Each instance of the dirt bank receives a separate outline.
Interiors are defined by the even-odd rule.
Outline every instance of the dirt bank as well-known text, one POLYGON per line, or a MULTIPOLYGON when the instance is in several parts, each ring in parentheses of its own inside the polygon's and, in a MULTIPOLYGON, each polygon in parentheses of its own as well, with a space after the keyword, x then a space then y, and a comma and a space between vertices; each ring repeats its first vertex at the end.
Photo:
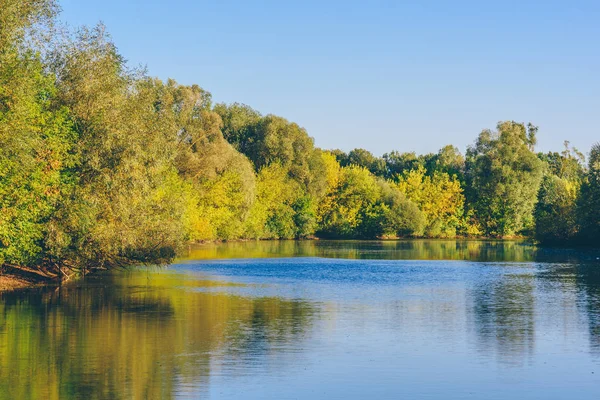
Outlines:
POLYGON ((54 279, 43 276, 36 272, 31 270, 11 267, 4 267, 0 269, 0 292, 21 289, 23 288, 52 283, 54 279))

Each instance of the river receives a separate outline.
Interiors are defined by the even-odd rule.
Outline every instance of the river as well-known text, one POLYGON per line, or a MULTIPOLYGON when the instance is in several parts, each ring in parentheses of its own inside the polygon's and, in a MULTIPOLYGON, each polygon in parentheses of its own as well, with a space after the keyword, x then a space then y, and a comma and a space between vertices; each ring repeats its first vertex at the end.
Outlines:
POLYGON ((0 294, 0 399, 127 399, 198 398, 223 399, 600 399, 600 252, 537 248, 521 241, 416 240, 412 241, 288 241, 223 243, 193 246, 170 267, 139 268, 92 276, 56 287, 38 288, 0 294))

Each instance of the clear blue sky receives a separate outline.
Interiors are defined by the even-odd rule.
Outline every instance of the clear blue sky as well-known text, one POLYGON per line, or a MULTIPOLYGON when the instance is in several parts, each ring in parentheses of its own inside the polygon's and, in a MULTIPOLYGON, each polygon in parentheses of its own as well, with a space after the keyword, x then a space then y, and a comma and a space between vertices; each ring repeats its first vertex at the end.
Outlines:
POLYGON ((320 147, 349 150, 361 146, 379 155, 390 150, 432 152, 451 142, 464 151, 483 128, 493 128, 499 120, 508 119, 540 125, 539 150, 560 150, 565 139, 587 153, 592 144, 600 140, 600 0, 495 1, 472 0, 438 1, 306 1, 90 0, 62 0, 62 19, 72 26, 105 22, 122 54, 133 64, 147 65, 150 74, 165 79, 171 77, 184 84, 196 83, 211 92, 216 102, 243 102, 264 113, 281 115, 304 126, 320 147))

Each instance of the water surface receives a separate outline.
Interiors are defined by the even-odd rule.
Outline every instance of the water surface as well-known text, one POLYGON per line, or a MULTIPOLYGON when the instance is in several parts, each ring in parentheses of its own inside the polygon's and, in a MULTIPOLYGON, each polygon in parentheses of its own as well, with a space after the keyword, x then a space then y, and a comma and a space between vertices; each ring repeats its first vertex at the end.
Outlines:
POLYGON ((0 295, 0 398, 123 399, 135 398, 354 399, 376 398, 473 399, 600 399, 600 267, 599 252, 539 249, 524 242, 441 241, 323 242, 254 242, 205 245, 192 248, 172 267, 127 271, 92 277, 57 288, 38 289, 0 295))

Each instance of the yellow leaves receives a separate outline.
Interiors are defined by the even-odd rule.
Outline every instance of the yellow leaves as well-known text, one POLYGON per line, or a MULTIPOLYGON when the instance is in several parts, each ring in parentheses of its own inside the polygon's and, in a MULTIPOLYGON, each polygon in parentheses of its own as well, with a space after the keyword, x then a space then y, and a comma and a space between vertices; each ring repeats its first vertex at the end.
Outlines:
POLYGON ((292 199, 298 189, 297 184, 288 177, 286 169, 279 163, 274 163, 266 167, 262 168, 259 172, 257 179, 257 183, 258 199, 265 204, 272 205, 278 202, 292 199))
POLYGON ((243 236, 243 223, 247 218, 250 205, 245 187, 242 182, 244 178, 238 173, 234 171, 227 171, 215 179, 199 184, 193 185, 195 193, 194 197, 195 201, 190 204, 189 221, 190 239, 195 240, 235 239, 243 236))
POLYGON ((216 239, 216 231, 209 217, 207 216, 201 216, 203 209, 198 209, 198 213, 196 214, 191 222, 190 231, 190 240, 198 241, 207 240, 212 240, 216 239))
POLYGON ((324 153, 324 159, 327 169, 328 190, 326 196, 320 203, 317 210, 317 221, 322 231, 339 236, 358 234, 355 230, 361 222, 361 213, 378 200, 381 195, 381 191, 374 176, 365 168, 353 165, 341 168, 331 153, 324 153))
POLYGON ((579 191, 581 187, 581 183, 578 181, 564 180, 564 185, 565 189, 568 194, 570 199, 576 199, 579 193, 579 191))
POLYGON ((424 203, 424 199, 427 195, 426 191, 430 193, 431 179, 425 175, 425 170, 421 165, 418 169, 414 169, 404 174, 398 182, 397 187, 413 201, 418 204, 424 203))
POLYGON ((402 176, 397 184, 398 189, 402 192, 411 200, 417 204, 426 217, 429 231, 425 233, 432 236, 454 236, 457 228, 462 222, 464 203, 464 198, 463 191, 458 180, 445 173, 436 172, 431 176, 426 175, 426 171, 422 166, 406 173, 402 176))
POLYGON ((325 166, 325 170, 327 186, 328 191, 334 188, 338 185, 341 168, 336 158, 332 153, 328 152, 322 152, 321 155, 325 166))

